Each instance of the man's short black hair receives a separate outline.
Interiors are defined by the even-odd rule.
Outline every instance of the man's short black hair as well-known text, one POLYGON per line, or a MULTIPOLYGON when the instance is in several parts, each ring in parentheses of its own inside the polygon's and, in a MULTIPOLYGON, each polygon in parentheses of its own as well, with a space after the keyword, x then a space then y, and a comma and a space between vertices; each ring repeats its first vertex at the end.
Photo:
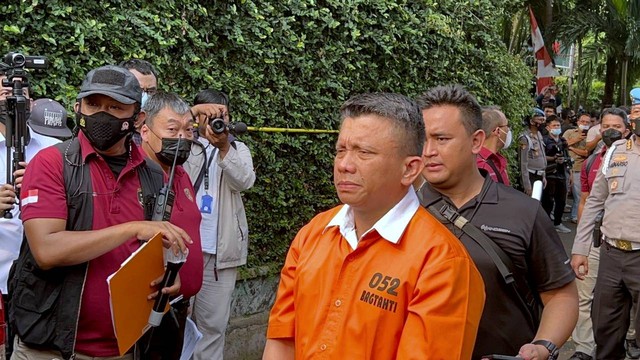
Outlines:
POLYGON ((550 115, 546 117, 546 120, 545 122, 548 126, 551 122, 555 121, 559 121, 557 122, 561 123, 561 120, 555 115, 550 115))
POLYGON ((123 67, 127 69, 132 69, 137 71, 144 75, 153 75, 157 80, 157 74, 155 69, 153 65, 146 60, 138 59, 130 59, 120 63, 119 66, 123 67))
POLYGON ((199 92, 196 96, 194 100, 194 105, 205 104, 218 104, 227 106, 227 111, 229 111, 230 105, 229 96, 225 92, 212 89, 206 89, 199 92))
POLYGON ((424 124, 420 110, 416 103, 409 98, 403 95, 392 93, 367 93, 355 95, 347 100, 340 108, 341 121, 347 118, 354 118, 367 115, 375 115, 392 121, 399 134, 402 138, 399 143, 403 148, 405 154, 409 156, 421 156, 425 141, 426 135, 424 124))
POLYGON ((482 110, 475 97, 460 85, 447 85, 440 86, 430 89, 425 93, 417 98, 417 102, 421 110, 428 109, 437 106, 449 105, 458 108, 460 112, 462 122, 468 134, 472 134, 476 131, 482 128, 483 123, 482 118, 482 110))

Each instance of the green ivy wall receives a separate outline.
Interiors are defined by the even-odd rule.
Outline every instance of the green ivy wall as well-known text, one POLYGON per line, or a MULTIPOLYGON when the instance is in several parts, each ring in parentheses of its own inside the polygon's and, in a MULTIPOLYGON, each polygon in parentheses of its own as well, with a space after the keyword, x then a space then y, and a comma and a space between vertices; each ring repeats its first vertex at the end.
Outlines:
MULTIPOLYGON (((414 96, 437 84, 461 83, 471 90, 483 104, 501 105, 515 125, 531 102, 528 93, 530 73, 521 60, 509 55, 500 38, 500 20, 523 6, 523 1, 513 0, 364 0, 170 1, 164 0, 135 2, 112 0, 99 1, 13 0, 0 3, 0 52, 18 51, 31 55, 47 55, 52 63, 47 72, 32 74, 35 96, 55 98, 71 109, 83 76, 92 68, 134 57, 146 59, 158 67, 161 90, 176 92, 190 101, 199 90, 208 87, 220 88, 230 93, 234 119, 255 126, 327 129, 338 129, 337 109, 351 94, 374 91, 392 91, 414 96)), ((265 265, 278 269, 297 230, 315 214, 338 203, 332 184, 332 158, 335 135, 251 132, 241 137, 252 149, 257 176, 255 187, 245 195, 251 233, 250 268, 265 265)))

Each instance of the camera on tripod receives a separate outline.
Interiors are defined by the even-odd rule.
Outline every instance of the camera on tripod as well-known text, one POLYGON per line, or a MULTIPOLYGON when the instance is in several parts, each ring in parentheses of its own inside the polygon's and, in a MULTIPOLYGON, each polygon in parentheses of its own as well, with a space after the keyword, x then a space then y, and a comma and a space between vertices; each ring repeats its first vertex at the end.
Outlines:
POLYGON ((227 124, 222 118, 208 118, 208 124, 211 128, 215 134, 222 134, 227 130, 231 133, 235 135, 242 134, 247 131, 247 125, 241 122, 227 124))

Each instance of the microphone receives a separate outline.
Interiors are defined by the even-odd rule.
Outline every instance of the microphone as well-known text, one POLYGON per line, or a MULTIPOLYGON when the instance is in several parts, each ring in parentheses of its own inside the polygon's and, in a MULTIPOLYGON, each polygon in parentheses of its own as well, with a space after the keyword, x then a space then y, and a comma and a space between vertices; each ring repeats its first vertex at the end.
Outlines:
POLYGON ((235 122, 237 123, 229 124, 227 126, 228 128, 230 133, 237 135, 239 135, 243 134, 247 132, 248 128, 246 124, 242 122, 235 122))
POLYGON ((169 300, 169 295, 161 292, 162 288, 168 287, 173 285, 180 269, 187 259, 187 255, 181 252, 176 255, 169 249, 164 249, 165 258, 167 259, 165 273, 159 287, 160 292, 156 298, 154 304, 153 309, 150 314, 148 324, 155 327, 159 326, 164 315, 164 310, 169 300))

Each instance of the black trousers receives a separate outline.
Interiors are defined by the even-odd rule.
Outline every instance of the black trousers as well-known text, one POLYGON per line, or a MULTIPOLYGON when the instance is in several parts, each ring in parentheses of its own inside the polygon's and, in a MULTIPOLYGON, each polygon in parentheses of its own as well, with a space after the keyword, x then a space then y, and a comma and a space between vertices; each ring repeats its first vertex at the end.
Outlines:
MULTIPOLYGON (((612 247, 607 243, 603 243, 600 250, 600 261, 594 293, 592 308, 592 316, 594 335, 596 345, 596 359, 625 359, 624 343, 630 322, 629 313, 633 304, 638 305, 640 290, 640 250, 632 251, 625 251, 612 247)), ((640 341, 640 324, 637 312, 631 316, 636 329, 636 341, 640 341)))
POLYGON ((566 202, 567 190, 566 179, 562 178, 547 178, 547 184, 542 193, 541 205, 549 216, 554 209, 554 225, 558 225, 562 223, 562 218, 566 202))

